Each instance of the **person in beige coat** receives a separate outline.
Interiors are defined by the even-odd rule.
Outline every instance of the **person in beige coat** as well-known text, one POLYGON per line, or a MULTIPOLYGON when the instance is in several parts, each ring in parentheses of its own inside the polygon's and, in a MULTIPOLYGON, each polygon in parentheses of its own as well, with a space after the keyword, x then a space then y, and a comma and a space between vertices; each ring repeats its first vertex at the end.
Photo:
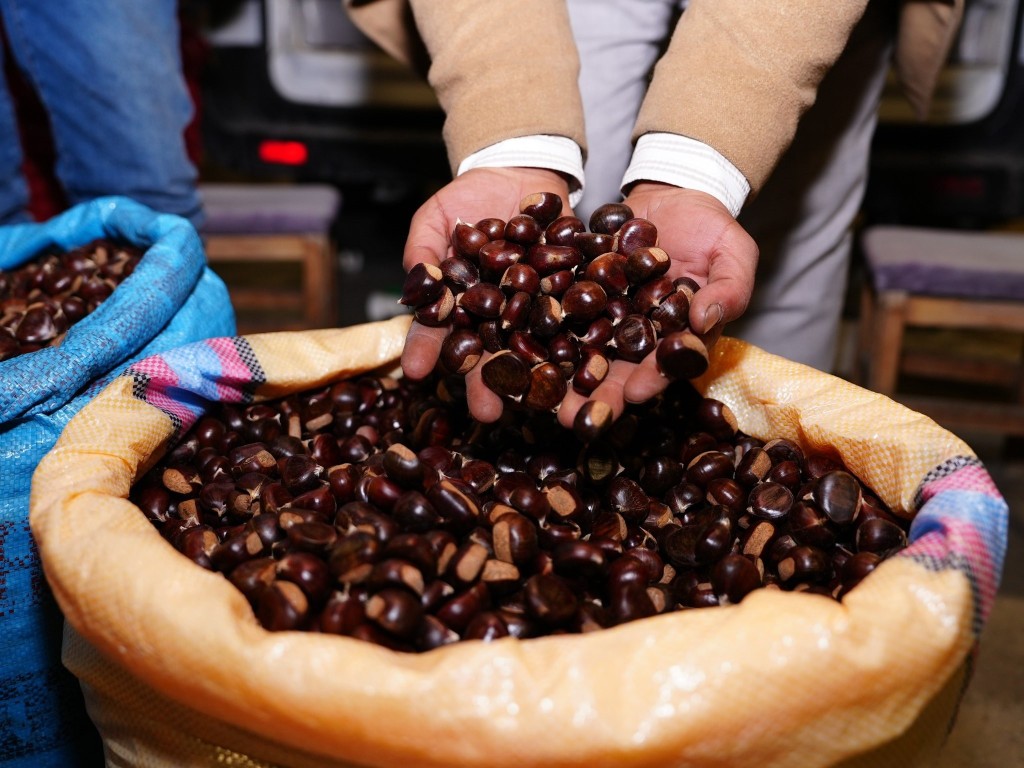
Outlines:
MULTIPOLYGON (((702 285, 691 307, 691 326, 714 337, 725 323, 739 319, 751 301, 759 248, 735 218, 747 203, 754 201, 793 142, 804 115, 813 107, 823 80, 870 18, 890 24, 896 70, 917 113, 925 114, 939 72, 958 28, 964 0, 690 0, 651 76, 632 130, 634 149, 624 185, 627 205, 659 226, 661 244, 673 257, 672 275, 688 274, 702 285)), ((513 215, 523 195, 540 190, 559 191, 569 205, 579 202, 587 144, 579 77, 579 60, 567 4, 553 0, 444 0, 348 0, 353 20, 389 53, 426 71, 446 114, 444 136, 455 179, 426 202, 412 219, 404 257, 406 269, 418 261, 444 259, 454 220, 513 215)), ((638 402, 657 394, 666 384, 650 358, 637 366, 617 360, 607 380, 591 396, 608 402, 617 416, 625 401, 638 402)), ((444 332, 413 325, 402 361, 407 375, 420 378, 432 370, 444 332)), ((492 420, 500 414, 502 404, 474 377, 468 379, 470 407, 477 419, 492 420)), ((568 426, 584 399, 570 391, 558 414, 568 426)), ((603 109, 631 109, 609 98, 603 109)), ((882 47, 887 64, 890 47, 882 47)))

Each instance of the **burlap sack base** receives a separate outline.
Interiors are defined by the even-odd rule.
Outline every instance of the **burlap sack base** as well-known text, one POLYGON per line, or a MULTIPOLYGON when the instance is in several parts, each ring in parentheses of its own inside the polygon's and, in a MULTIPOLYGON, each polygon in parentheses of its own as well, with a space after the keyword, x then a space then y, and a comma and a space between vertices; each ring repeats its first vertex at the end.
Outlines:
MULTIPOLYGON (((258 626, 246 601, 222 576, 196 568, 173 550, 126 498, 137 468, 167 439, 167 416, 132 397, 128 379, 116 381, 73 421, 38 470, 31 515, 49 581, 70 624, 99 652, 96 668, 75 670, 92 690, 101 690, 111 661, 163 696, 255 736, 240 752, 260 760, 260 736, 307 754, 329 757, 322 765, 425 766, 828 766, 891 741, 904 732, 959 669, 970 647, 972 600, 967 580, 957 571, 931 572, 905 559, 887 561, 840 604, 822 597, 765 590, 752 594, 739 606, 666 615, 585 636, 459 644, 427 654, 403 655, 351 639, 295 633, 268 633, 258 626)), ((821 375, 727 340, 716 348, 713 374, 699 384, 736 407, 744 431, 835 444, 849 464, 891 504, 911 498, 926 471, 967 447, 926 419, 831 377, 814 387, 821 375), (886 462, 887 432, 895 423, 920 438, 886 462), (757 392, 782 389, 771 403, 757 392)), ((271 334, 249 338, 268 371, 274 355, 301 356, 310 369, 274 391, 308 388, 338 370, 350 375, 391 362, 400 347, 389 342, 404 326, 395 323, 382 331, 378 325, 309 334, 271 334)), ((213 723, 209 742, 223 746, 234 741, 213 723)), ((931 725, 947 725, 948 710, 931 725)))

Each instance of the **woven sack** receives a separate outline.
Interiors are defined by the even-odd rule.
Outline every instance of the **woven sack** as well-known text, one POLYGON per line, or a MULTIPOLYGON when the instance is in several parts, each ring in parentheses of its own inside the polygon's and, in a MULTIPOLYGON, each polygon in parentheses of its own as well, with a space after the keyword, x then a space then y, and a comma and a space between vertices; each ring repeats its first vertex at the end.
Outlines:
POLYGON ((0 682, 0 766, 7 768, 65 768, 90 764, 89 743, 98 755, 98 741, 88 721, 77 682, 61 665, 61 618, 45 582, 28 523, 30 480, 39 460, 50 450, 67 422, 131 361, 207 337, 235 333, 234 317, 224 283, 206 268, 203 247, 193 227, 180 217, 158 214, 125 198, 105 198, 77 206, 44 223, 0 227, 0 270, 12 270, 43 252, 72 249, 106 237, 146 249, 136 269, 94 312, 70 328, 60 345, 0 362, 0 682))
POLYGON ((697 383, 702 391, 733 406, 742 430, 763 437, 789 437, 808 447, 835 446, 848 466, 901 514, 913 517, 909 547, 874 570, 842 603, 812 595, 758 589, 735 606, 666 614, 583 635, 460 643, 423 654, 401 654, 349 637, 262 630, 245 599, 221 575, 200 569, 172 549, 127 497, 131 485, 212 401, 248 402, 295 392, 396 364, 409 321, 402 319, 341 329, 212 340, 136 364, 81 412, 37 469, 31 514, 47 577, 68 620, 64 659, 81 681, 112 766, 360 766, 441 768, 783 766, 928 766, 951 724, 978 637, 994 597, 1006 542, 1007 508, 986 472, 967 445, 929 420, 882 397, 727 338, 715 347, 710 372, 697 383))

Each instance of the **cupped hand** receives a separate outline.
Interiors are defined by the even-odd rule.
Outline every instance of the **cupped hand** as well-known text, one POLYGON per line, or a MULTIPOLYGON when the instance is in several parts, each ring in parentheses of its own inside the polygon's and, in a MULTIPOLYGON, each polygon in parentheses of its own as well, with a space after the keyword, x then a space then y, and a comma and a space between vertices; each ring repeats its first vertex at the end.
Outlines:
MULTIPOLYGON (((695 293, 690 309, 690 326, 710 347, 719 337, 726 322, 739 318, 748 306, 753 288, 758 255, 757 245, 721 202, 709 194, 658 183, 643 182, 634 186, 625 201, 636 217, 646 218, 657 226, 660 246, 673 259, 668 274, 672 277, 690 276, 701 288, 695 293)), ((670 381, 658 370, 653 352, 639 363, 613 360, 607 378, 591 394, 589 399, 603 401, 611 407, 613 418, 618 418, 627 402, 637 403, 649 400, 665 389, 670 381)), ((567 427, 572 425, 577 413, 588 398, 570 390, 559 411, 558 420, 567 427)))
MULTIPOLYGON (((556 192, 563 198, 563 214, 571 213, 568 202, 568 185, 564 177, 552 170, 517 167, 473 169, 457 177, 429 198, 417 211, 412 218, 403 256, 403 265, 407 271, 420 262, 437 264, 451 255, 450 235, 459 220, 472 224, 484 218, 498 217, 507 220, 519 212, 520 201, 529 194, 540 192, 556 192)), ((424 378, 432 372, 438 359, 442 342, 450 329, 425 326, 415 321, 409 330, 401 361, 405 375, 416 380, 424 378)), ((466 375, 467 397, 470 413, 480 422, 496 421, 502 413, 502 400, 482 383, 480 372, 482 362, 466 375)))

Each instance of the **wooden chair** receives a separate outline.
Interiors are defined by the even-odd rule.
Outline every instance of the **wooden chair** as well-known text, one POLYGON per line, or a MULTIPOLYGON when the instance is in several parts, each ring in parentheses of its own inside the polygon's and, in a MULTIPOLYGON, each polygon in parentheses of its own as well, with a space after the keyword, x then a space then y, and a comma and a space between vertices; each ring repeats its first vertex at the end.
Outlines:
POLYGON ((333 326, 336 322, 334 258, 331 228, 340 207, 340 193, 328 185, 229 184, 200 184, 206 220, 201 230, 210 267, 225 280, 238 320, 239 334, 273 330, 298 330, 333 326), (297 279, 289 272, 297 270, 297 279))
POLYGON ((856 380, 865 387, 893 397, 951 429, 979 430, 1017 436, 1024 435, 1024 371, 1018 351, 1013 355, 981 355, 982 340, 994 331, 1024 335, 1024 234, 956 231, 892 226, 869 227, 860 238, 868 273, 863 290, 858 334, 856 380), (967 341, 936 351, 915 351, 906 344, 906 333, 911 328, 950 329, 968 332, 967 341), (956 383, 953 391, 938 395, 927 392, 915 395, 900 392, 901 374, 956 383))

